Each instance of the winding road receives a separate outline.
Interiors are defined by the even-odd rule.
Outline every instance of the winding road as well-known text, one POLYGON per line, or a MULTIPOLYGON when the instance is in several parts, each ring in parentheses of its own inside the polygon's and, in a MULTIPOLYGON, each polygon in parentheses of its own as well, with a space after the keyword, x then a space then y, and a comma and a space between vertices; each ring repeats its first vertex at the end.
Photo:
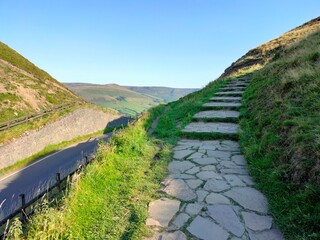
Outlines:
POLYGON ((55 182, 55 177, 58 172, 61 174, 61 178, 63 178, 78 167, 84 156, 92 154, 97 148, 99 140, 107 141, 111 137, 112 133, 108 133, 99 137, 90 139, 62 150, 40 159, 37 161, 15 172, 3 177, 0 177, 0 221, 13 212, 20 206, 19 197, 20 194, 25 194, 27 203, 29 201, 35 196, 49 187, 55 182))

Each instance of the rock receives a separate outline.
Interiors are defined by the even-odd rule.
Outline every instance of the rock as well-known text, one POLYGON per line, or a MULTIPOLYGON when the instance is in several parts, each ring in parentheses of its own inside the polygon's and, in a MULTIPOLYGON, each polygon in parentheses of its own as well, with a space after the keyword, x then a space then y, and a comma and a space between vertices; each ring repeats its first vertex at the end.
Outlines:
POLYGON ((206 202, 209 204, 230 204, 230 200, 226 197, 221 194, 214 193, 210 193, 206 198, 206 202))
POLYGON ((212 171, 216 172, 216 167, 213 165, 209 165, 202 167, 201 170, 204 171, 212 171))
POLYGON ((171 233, 167 232, 164 232, 162 233, 158 236, 157 240, 187 240, 187 238, 185 234, 181 231, 176 231, 171 233))
POLYGON ((198 179, 193 180, 193 179, 191 180, 186 180, 186 182, 190 188, 195 189, 200 186, 200 185, 204 182, 198 179))
POLYGON ((196 193, 198 198, 198 202, 202 202, 208 194, 208 192, 204 190, 200 189, 201 190, 197 190, 196 193))
POLYGON ((188 159, 200 158, 203 157, 204 154, 203 153, 195 152, 195 153, 188 157, 188 159))
POLYGON ((177 230, 181 228, 190 218, 191 217, 187 214, 185 213, 181 213, 177 215, 172 222, 170 226, 170 229, 175 230, 177 230))
POLYGON ((211 240, 215 239, 220 240, 227 240, 229 236, 229 234, 223 229, 218 225, 214 223, 207 218, 204 218, 200 216, 198 216, 191 222, 190 226, 187 229, 191 234, 198 238, 205 240, 211 240))
POLYGON ((197 215, 202 209, 204 205, 197 202, 196 203, 192 203, 188 204, 185 210, 185 212, 191 216, 197 215))
POLYGON ((227 183, 227 182, 223 180, 209 179, 204 186, 204 189, 208 191, 217 192, 221 192, 230 189, 230 187, 227 183))
POLYGON ((163 227, 167 227, 169 223, 175 214, 179 211, 180 201, 168 199, 169 198, 161 198, 161 199, 154 201, 149 204, 149 208, 148 210, 149 214, 149 218, 148 218, 146 223, 149 227, 151 225, 163 227))
POLYGON ((178 174, 171 174, 167 177, 170 179, 185 179, 183 180, 188 179, 195 179, 197 178, 193 175, 187 174, 182 174, 176 173, 178 174))
POLYGON ((214 179, 212 178, 217 179, 222 179, 221 175, 213 171, 202 171, 196 174, 196 175, 199 179, 203 180, 214 179))
POLYGON ((182 173, 189 169, 190 169, 196 165, 188 161, 173 161, 169 163, 168 168, 169 172, 173 174, 176 173, 182 173))
POLYGON ((245 229, 243 225, 240 221, 238 217, 235 213, 232 207, 228 205, 215 205, 213 206, 208 206, 208 213, 211 218, 212 218, 224 228, 238 237, 240 237, 244 234, 245 230, 245 229))
POLYGON ((180 150, 178 151, 174 151, 174 155, 173 158, 179 160, 181 160, 195 152, 196 151, 190 150, 180 150))
POLYGON ((231 152, 229 151, 222 151, 216 150, 214 151, 207 151, 207 155, 210 157, 218 158, 222 160, 229 161, 231 157, 231 152))
POLYGON ((237 175, 224 175, 224 177, 231 186, 245 186, 247 185, 243 182, 241 180, 237 175))
POLYGON ((270 216, 262 216, 252 212, 242 212, 242 214, 245 224, 246 227, 254 231, 260 231, 267 230, 271 229, 273 220, 272 219, 270 216))
POLYGON ((241 175, 243 176, 238 176, 240 179, 248 185, 251 186, 255 185, 255 184, 252 178, 248 175, 241 175))
POLYGON ((170 180, 164 190, 168 195, 173 196, 181 200, 185 201, 189 201, 193 200, 197 197, 196 195, 184 181, 179 179, 172 179, 171 182, 170 180))
POLYGON ((201 158, 193 159, 192 161, 200 165, 212 165, 210 164, 214 165, 219 163, 218 162, 216 158, 211 158, 205 157, 207 158, 201 158))
POLYGON ((247 169, 237 169, 239 168, 235 169, 231 169, 231 168, 229 169, 223 169, 219 170, 222 172, 220 173, 229 174, 234 174, 243 175, 247 175, 248 173, 247 169))
POLYGON ((268 212, 267 201, 263 194, 257 190, 253 188, 247 187, 235 187, 228 191, 228 192, 224 193, 224 195, 232 199, 246 209, 252 210, 255 211, 262 213, 266 213, 268 212))
POLYGON ((192 174, 190 175, 198 173, 200 170, 200 168, 198 167, 194 167, 185 172, 187 174, 192 174))
POLYGON ((245 166, 247 165, 247 163, 243 155, 233 155, 231 159, 236 165, 245 166))

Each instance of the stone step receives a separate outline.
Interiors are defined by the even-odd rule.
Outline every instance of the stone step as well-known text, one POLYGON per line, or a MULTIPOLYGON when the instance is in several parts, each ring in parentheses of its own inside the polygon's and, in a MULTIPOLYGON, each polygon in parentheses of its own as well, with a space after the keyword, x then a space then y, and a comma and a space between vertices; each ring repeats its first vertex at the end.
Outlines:
POLYGON ((238 102, 209 102, 202 105, 204 107, 240 107, 242 104, 238 102))
POLYGON ((232 101, 237 101, 235 102, 241 101, 242 97, 213 97, 209 100, 214 101, 229 101, 227 102, 232 101))
POLYGON ((193 122, 189 124, 182 130, 182 132, 187 133, 213 133, 232 134, 236 134, 238 133, 239 125, 234 123, 222 123, 204 122, 193 122))
POLYGON ((224 110, 211 110, 209 111, 202 111, 194 115, 193 118, 198 119, 213 119, 217 118, 221 119, 230 118, 239 118, 240 113, 238 111, 224 110))
POLYGON ((247 87, 222 87, 224 88, 220 88, 220 90, 243 90, 247 87))
POLYGON ((241 95, 245 92, 243 91, 227 91, 225 92, 218 92, 214 94, 216 95, 241 95))
POLYGON ((223 86, 228 87, 240 87, 238 86, 245 87, 249 85, 246 83, 230 83, 223 86))

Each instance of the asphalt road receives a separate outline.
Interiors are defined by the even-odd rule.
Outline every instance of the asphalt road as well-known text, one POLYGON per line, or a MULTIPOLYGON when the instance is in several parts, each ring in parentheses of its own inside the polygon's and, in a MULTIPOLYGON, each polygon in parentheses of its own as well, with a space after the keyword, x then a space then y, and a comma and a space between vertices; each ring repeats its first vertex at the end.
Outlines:
POLYGON ((83 161, 83 156, 89 155, 95 151, 98 145, 98 140, 101 139, 107 141, 113 133, 109 133, 97 138, 91 139, 85 142, 80 143, 40 159, 34 163, 29 165, 22 169, 9 175, 0 178, 0 221, 10 214, 20 206, 19 194, 26 194, 26 202, 30 201, 35 196, 46 189, 55 182, 56 173, 61 172, 61 178, 63 178, 78 167, 81 161, 83 161))

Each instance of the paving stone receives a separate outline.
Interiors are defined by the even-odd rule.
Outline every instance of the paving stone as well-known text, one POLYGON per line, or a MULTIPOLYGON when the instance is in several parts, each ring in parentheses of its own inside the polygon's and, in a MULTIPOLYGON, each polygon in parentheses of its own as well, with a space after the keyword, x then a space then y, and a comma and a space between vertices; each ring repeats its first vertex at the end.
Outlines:
POLYGON ((193 175, 187 174, 181 174, 177 173, 179 174, 170 174, 168 177, 168 178, 173 179, 184 179, 182 180, 191 179, 195 179, 197 178, 193 175))
POLYGON ((206 203, 211 204, 230 204, 230 200, 226 197, 221 194, 215 193, 210 193, 206 198, 206 203))
POLYGON ((202 216, 197 216, 192 222, 188 228, 187 229, 191 234, 198 238, 205 240, 211 240, 215 239, 220 240, 227 240, 229 236, 229 234, 223 229, 218 225, 209 220, 209 219, 201 217, 202 216))
POLYGON ((238 102, 209 102, 202 105, 204 107, 240 107, 242 104, 238 102))
POLYGON ((206 197, 209 193, 206 191, 202 189, 200 189, 196 191, 197 196, 198 198, 198 202, 203 202, 206 197))
POLYGON ((224 175, 224 177, 231 186, 246 186, 246 184, 242 181, 241 180, 237 175, 224 175))
POLYGON ((252 177, 251 177, 248 175, 242 175, 240 176, 241 175, 237 176, 244 182, 248 185, 251 186, 255 185, 254 181, 253 181, 252 177))
POLYGON ((198 179, 193 179, 195 180, 186 180, 186 182, 190 188, 195 189, 200 186, 200 185, 204 182, 198 179))
MULTIPOLYGON (((213 97, 209 100, 213 100, 214 102, 214 100, 229 101, 241 101, 242 99, 242 97, 213 97)), ((236 90, 240 90, 237 88, 233 89, 236 90)))
POLYGON ((226 90, 230 91, 239 90, 243 90, 247 87, 242 86, 238 86, 230 87, 231 86, 227 87, 220 88, 220 90, 226 90))
POLYGON ((260 231, 267 230, 271 229, 273 220, 272 219, 270 216, 262 216, 252 212, 242 212, 242 214, 245 224, 246 227, 254 231, 260 231))
POLYGON ((178 231, 170 233, 168 232, 164 232, 162 233, 158 236, 157 240, 187 240, 187 236, 181 231, 178 231))
POLYGON ((171 161, 168 166, 168 169, 170 173, 181 173, 185 172, 185 171, 190 169, 195 166, 195 164, 189 161, 177 161, 173 160, 175 161, 171 161))
POLYGON ((206 122, 193 122, 189 124, 181 131, 186 132, 205 133, 216 133, 233 134, 237 134, 238 132, 239 125, 234 123, 224 123, 206 122))
POLYGON ((243 155, 235 155, 231 157, 231 159, 236 165, 245 166, 247 165, 247 161, 245 159, 243 155))
POLYGON ((150 202, 148 211, 149 213, 149 217, 147 220, 146 224, 149 226, 154 225, 154 226, 167 227, 169 223, 175 214, 179 211, 180 201, 176 200, 172 200, 167 198, 163 198, 156 200, 157 201, 150 202))
MULTIPOLYGON (((221 160, 220 165, 226 168, 238 168, 240 167, 233 162, 229 160, 226 161, 226 160, 223 161, 222 162, 221 160)), ((240 168, 243 168, 241 165, 240 168)))
POLYGON ((210 217, 214 219, 217 223, 230 232, 238 237, 240 237, 244 234, 245 230, 244 226, 243 225, 240 221, 238 217, 235 213, 232 207, 228 205, 224 205, 218 204, 219 205, 208 206, 208 213, 210 217))
POLYGON ((173 148, 173 151, 178 151, 185 150, 189 147, 185 146, 181 146, 177 145, 177 146, 173 148))
POLYGON ((173 196, 181 200, 185 201, 189 201, 194 200, 197 196, 192 190, 183 180, 177 179, 172 179, 167 185, 164 189, 164 193, 165 191, 168 195, 173 196))
POLYGON ((276 229, 270 229, 272 230, 268 230, 260 232, 256 232, 248 230, 250 239, 253 240, 284 240, 284 238, 280 231, 276 229))
POLYGON ((219 170, 222 172, 220 173, 229 174, 234 174, 243 175, 247 175, 248 173, 247 169, 233 169, 229 168, 231 169, 223 169, 219 170))
POLYGON ((178 151, 174 151, 174 155, 173 158, 179 160, 181 160, 195 152, 196 151, 190 150, 180 150, 178 151))
POLYGON ((223 180, 211 179, 205 183, 204 188, 205 190, 215 192, 221 192, 230 189, 230 187, 227 182, 223 180))
POLYGON ((262 213, 266 213, 268 212, 267 201, 263 194, 257 190, 253 188, 247 187, 234 187, 230 190, 223 194, 232 199, 240 205, 246 209, 247 209, 262 213))
POLYGON ((225 141, 221 141, 221 143, 219 147, 217 148, 220 150, 225 151, 229 151, 233 152, 236 151, 240 151, 240 146, 238 142, 227 140, 223 140, 225 141))
POLYGON ((216 149, 219 144, 220 146, 220 142, 218 141, 212 140, 214 141, 204 141, 202 145, 199 148, 199 150, 214 150, 216 149))
POLYGON ((193 118, 199 119, 222 118, 220 119, 226 118, 239 118, 240 113, 238 111, 220 110, 215 111, 211 110, 213 111, 203 111, 198 113, 193 116, 193 118))
POLYGON ((217 150, 213 151, 207 151, 207 155, 210 157, 213 157, 218 158, 222 160, 226 160, 226 161, 230 160, 231 156, 231 152, 227 151, 224 151, 217 150))
POLYGON ((195 152, 195 153, 188 157, 188 159, 200 158, 203 157, 204 154, 203 153, 195 152))
POLYGON ((200 170, 200 168, 198 167, 194 167, 185 172, 187 174, 195 174, 199 172, 200 170))
POLYGON ((201 167, 202 172, 203 171, 212 171, 216 172, 216 166, 212 165, 207 165, 203 167, 201 167))
POLYGON ((202 171, 196 174, 196 175, 199 179, 203 180, 214 179, 222 179, 221 175, 214 171, 202 171))
POLYGON ((201 211, 204 206, 203 204, 196 202, 194 203, 192 203, 188 204, 185 210, 185 212, 191 216, 195 216, 196 215, 201 211))
POLYGON ((218 162, 216 158, 210 157, 204 157, 206 158, 201 158, 193 159, 192 161, 200 165, 211 165, 218 164, 218 162))
POLYGON ((190 216, 188 214, 184 213, 179 213, 174 219, 170 225, 170 230, 177 230, 181 228, 190 218, 190 216))
POLYGON ((244 91, 227 91, 223 92, 218 92, 214 95, 218 95, 216 96, 221 95, 242 95, 244 91))

